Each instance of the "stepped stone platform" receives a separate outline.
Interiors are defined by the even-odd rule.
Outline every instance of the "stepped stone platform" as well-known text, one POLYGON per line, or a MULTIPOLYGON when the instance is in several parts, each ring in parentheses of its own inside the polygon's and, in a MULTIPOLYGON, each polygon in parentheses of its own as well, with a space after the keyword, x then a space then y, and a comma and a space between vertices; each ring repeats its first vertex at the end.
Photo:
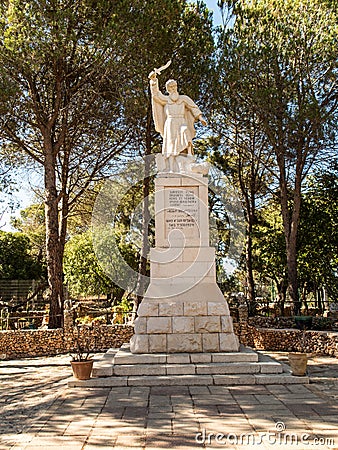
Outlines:
POLYGON ((69 387, 99 387, 132 386, 205 385, 242 385, 265 384, 305 384, 309 383, 308 377, 302 377, 292 376, 286 367, 270 357, 245 347, 241 346, 239 352, 191 353, 183 353, 167 354, 163 353, 143 354, 134 354, 130 352, 129 344, 125 344, 119 349, 109 349, 100 359, 95 361, 91 380, 86 381, 74 380, 68 382, 69 387))

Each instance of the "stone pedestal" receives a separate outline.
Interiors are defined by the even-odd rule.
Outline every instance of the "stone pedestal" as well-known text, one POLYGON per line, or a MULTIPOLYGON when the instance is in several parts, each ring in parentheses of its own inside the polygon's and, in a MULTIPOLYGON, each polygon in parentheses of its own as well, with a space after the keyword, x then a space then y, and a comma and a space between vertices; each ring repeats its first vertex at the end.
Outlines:
POLYGON ((200 174, 171 174, 163 173, 158 175, 155 181, 155 237, 156 247, 151 249, 150 258, 151 283, 138 310, 138 317, 135 322, 135 334, 131 340, 130 347, 132 353, 192 353, 215 352, 237 352, 239 348, 238 338, 234 333, 228 305, 216 282, 215 251, 209 244, 208 197, 208 179, 200 174))

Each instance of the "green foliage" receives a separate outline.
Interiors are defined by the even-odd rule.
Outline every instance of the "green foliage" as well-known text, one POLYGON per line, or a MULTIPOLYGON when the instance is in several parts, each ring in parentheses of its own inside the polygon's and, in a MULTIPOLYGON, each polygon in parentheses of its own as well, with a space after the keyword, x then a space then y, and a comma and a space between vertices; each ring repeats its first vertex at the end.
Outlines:
POLYGON ((4 114, 1 129, 6 145, 10 143, 42 164, 44 151, 41 143, 46 137, 45 132, 53 132, 53 141, 59 146, 62 154, 65 136, 69 136, 68 145, 77 156, 79 164, 77 182, 86 174, 86 159, 93 164, 94 147, 98 152, 109 143, 111 151, 123 132, 130 136, 132 130, 137 148, 144 143, 144 130, 148 115, 149 103, 147 74, 154 66, 158 67, 170 58, 174 61, 166 76, 179 76, 184 85, 185 93, 197 99, 205 89, 213 50, 212 24, 211 15, 203 3, 192 4, 184 0, 136 0, 131 3, 121 0, 111 2, 86 0, 26 2, 19 0, 10 0, 1 3, 0 14, 0 56, 3 82, 0 101, 0 107, 4 114))
MULTIPOLYGON (((101 268, 96 256, 93 248, 91 232, 89 231, 73 236, 67 243, 65 248, 64 265, 65 280, 68 284, 71 295, 84 295, 113 294, 113 297, 122 297, 123 291, 120 293, 121 289, 111 280, 101 268)), ((110 255, 111 260, 109 262, 113 270, 121 276, 123 270, 113 246, 115 242, 118 242, 119 250, 129 265, 135 269, 137 266, 137 253, 132 244, 125 242, 124 238, 121 232, 114 230, 111 233, 103 232, 101 239, 101 245, 105 247, 112 248, 110 255)))
POLYGON ((3 224, 1 222, 2 215, 6 212, 12 211, 18 207, 18 203, 13 195, 17 190, 17 183, 15 177, 13 173, 13 168, 6 156, 2 154, 1 147, 0 148, 0 228, 3 224))
POLYGON ((331 330, 332 328, 332 326, 335 321, 335 319, 334 318, 324 317, 315 317, 311 329, 316 330, 331 330))
POLYGON ((46 232, 45 227, 45 218, 44 205, 41 203, 34 203, 25 208, 20 211, 20 217, 13 217, 11 220, 11 225, 16 229, 27 236, 31 244, 31 251, 33 255, 37 257, 39 261, 45 261, 45 236, 46 232))
POLYGON ((255 227, 253 244, 254 256, 254 267, 261 277, 279 282, 280 279, 285 279, 287 275, 286 266, 285 241, 279 205, 272 201, 259 210, 257 223, 255 227))
POLYGON ((319 0, 228 0, 219 3, 232 14, 233 24, 220 30, 217 74, 220 90, 216 83, 216 117, 227 124, 225 152, 232 153, 234 149, 250 149, 255 142, 264 151, 253 154, 254 158, 237 159, 238 165, 245 169, 242 177, 243 191, 255 194, 256 190, 251 188, 252 176, 259 164, 266 166, 269 174, 267 180, 274 183, 269 186, 278 196, 281 209, 288 277, 289 293, 296 309, 299 309, 297 269, 297 237, 300 214, 301 196, 305 178, 315 162, 332 155, 336 138, 337 108, 336 94, 338 82, 337 75, 338 52, 337 45, 338 31, 337 8, 319 0))
POLYGON ((338 296, 338 256, 337 252, 338 244, 338 165, 333 163, 330 170, 323 170, 310 177, 308 183, 308 187, 303 197, 301 215, 299 249, 299 255, 300 277, 302 284, 307 284, 309 290, 313 290, 318 289, 324 286, 327 290, 332 300, 337 302, 338 296))
MULTIPOLYGON (((298 264, 300 288, 304 288, 304 302, 310 293, 314 293, 324 287, 332 301, 336 301, 338 297, 338 261, 337 257, 338 239, 337 231, 338 227, 338 219, 337 215, 338 207, 337 201, 338 197, 338 178, 337 165, 333 163, 330 169, 323 170, 308 178, 306 190, 302 198, 302 202, 298 246, 298 264)), ((285 241, 278 204, 270 202, 260 209, 254 235, 254 270, 266 279, 273 279, 277 284, 287 276, 286 271, 285 241)))
POLYGON ((197 101, 207 104, 209 95, 207 91, 210 84, 210 72, 212 64, 214 45, 212 33, 212 21, 210 13, 202 2, 192 3, 182 0, 135 0, 125 12, 121 22, 124 27, 124 42, 121 47, 125 62, 123 84, 122 112, 126 121, 133 131, 133 141, 137 150, 141 152, 147 145, 152 147, 153 151, 157 151, 159 144, 159 138, 151 122, 151 112, 148 73, 156 67, 160 67, 171 58, 172 64, 160 78, 160 87, 164 89, 165 81, 170 78, 177 79, 180 91, 197 101))
POLYGON ((184 0, 136 0, 132 2, 117 0, 113 2, 86 0, 47 0, 37 1, 9 0, 0 3, 0 146, 18 154, 22 152, 44 168, 47 250, 46 255, 51 296, 51 317, 60 316, 58 309, 62 303, 61 275, 62 255, 67 233, 67 222, 78 203, 100 178, 112 172, 114 160, 124 151, 143 153, 146 147, 148 154, 159 144, 152 126, 147 74, 154 68, 173 58, 172 70, 184 78, 186 93, 197 99, 202 90, 200 86, 208 77, 205 69, 210 65, 213 46, 211 17, 203 3, 191 4, 184 0))
POLYGON ((112 285, 110 280, 100 269, 93 248, 90 233, 88 232, 74 236, 68 241, 65 248, 64 261, 64 265, 65 281, 68 283, 68 287, 71 295, 85 295, 106 293, 110 292, 112 285))
MULTIPOLYGON (((120 114, 119 98, 110 97, 109 102, 103 97, 108 88, 101 83, 111 73, 118 77, 121 71, 121 63, 117 64, 120 46, 123 41, 118 15, 122 13, 123 2, 116 2, 116 14, 112 12, 111 2, 74 1, 67 2, 61 1, 26 2, 19 0, 11 0, 2 3, 0 53, 4 79, 6 83, 1 94, 0 106, 3 112, 0 129, 4 146, 11 145, 43 165, 48 143, 54 145, 54 151, 60 155, 59 165, 64 167, 71 151, 76 161, 69 168, 73 174, 73 181, 81 181, 81 176, 87 178, 92 171, 94 162, 93 149, 97 147, 96 162, 100 161, 100 147, 104 152, 109 143, 111 154, 119 124, 118 119, 120 114)), ((63 176, 70 175, 64 171, 63 176)))
POLYGON ((5 279, 40 279, 44 274, 44 269, 37 259, 31 255, 30 251, 31 249, 31 245, 28 237, 21 233, 13 233, 0 231, 0 278, 5 279))
POLYGON ((121 51, 125 42, 123 16, 128 3, 122 0, 114 2, 83 0, 49 0, 37 1, 8 0, 0 4, 0 65, 4 81, 0 86, 4 92, 0 92, 0 145, 19 154, 24 153, 28 159, 42 166, 44 173, 44 194, 46 213, 46 259, 50 297, 50 327, 60 327, 62 323, 63 290, 62 283, 62 261, 67 232, 67 222, 69 214, 77 201, 96 179, 111 168, 111 161, 123 151, 130 134, 122 117, 120 85, 124 77, 125 62, 121 51))
POLYGON ((332 120, 336 112, 334 92, 337 86, 337 76, 336 72, 338 51, 336 44, 338 33, 336 10, 331 9, 320 0, 258 0, 250 1, 242 0, 237 2, 233 11, 235 18, 234 27, 224 31, 220 37, 221 56, 218 74, 222 81, 222 85, 226 93, 232 91, 230 98, 236 97, 237 105, 240 111, 247 111, 256 116, 271 146, 287 159, 286 166, 291 170, 297 154, 301 150, 303 154, 302 167, 310 164, 312 160, 307 158, 307 154, 315 152, 327 145, 332 137, 332 120))
POLYGON ((121 311, 125 313, 129 312, 133 309, 132 308, 126 297, 123 297, 121 301, 113 308, 115 312, 116 311, 121 311))

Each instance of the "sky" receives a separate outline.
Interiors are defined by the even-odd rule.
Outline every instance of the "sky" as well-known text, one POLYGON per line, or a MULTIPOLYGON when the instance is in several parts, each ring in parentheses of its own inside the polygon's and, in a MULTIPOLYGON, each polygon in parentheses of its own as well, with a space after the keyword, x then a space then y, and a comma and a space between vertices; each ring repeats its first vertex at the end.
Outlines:
MULTIPOLYGON (((25 174, 21 173, 19 177, 21 181, 19 184, 19 191, 14 195, 15 199, 19 204, 18 210, 14 213, 8 209, 0 218, 0 230, 5 231, 14 231, 10 225, 10 217, 14 215, 18 215, 20 210, 28 206, 32 202, 34 197, 34 193, 30 186, 30 182, 32 185, 36 184, 37 180, 32 180, 32 172, 25 174)), ((213 11, 213 21, 215 26, 222 24, 222 18, 219 9, 217 5, 217 0, 204 0, 209 10, 213 11)), ((2 209, 2 205, 0 203, 0 213, 2 209)), ((38 174, 35 176, 39 178, 38 174)))
POLYGON ((205 0, 205 2, 208 8, 209 9, 213 11, 213 18, 214 24, 215 26, 220 25, 221 25, 222 21, 220 10, 217 5, 217 0, 205 0))

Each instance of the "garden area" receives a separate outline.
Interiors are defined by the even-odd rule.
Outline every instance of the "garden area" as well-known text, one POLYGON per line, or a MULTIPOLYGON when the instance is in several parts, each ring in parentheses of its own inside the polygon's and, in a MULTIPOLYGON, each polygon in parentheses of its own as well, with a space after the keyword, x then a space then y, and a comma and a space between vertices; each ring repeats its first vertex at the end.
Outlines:
POLYGON ((39 0, 7 0, 0 2, 0 378, 0 447, 8 450, 65 449, 160 449, 251 448, 259 446, 267 449, 316 446, 326 450, 338 448, 338 6, 337 0, 39 0))
POLYGON ((337 103, 334 93, 337 89, 336 5, 332 2, 267 0, 218 2, 223 22, 214 27, 211 13, 206 4, 172 0, 168 2, 137 1, 132 7, 117 1, 113 11, 103 2, 84 9, 81 16, 70 2, 65 9, 46 9, 43 4, 18 2, 0 8, 3 39, 1 43, 0 128, 0 333, 25 331, 58 330, 65 328, 65 311, 70 311, 71 324, 98 327, 131 327, 150 278, 150 251, 155 239, 153 209, 154 177, 154 157, 161 152, 161 139, 151 120, 148 73, 175 55, 166 73, 167 77, 180 77, 184 91, 201 106, 208 123, 203 129, 197 124, 194 152, 198 159, 209 166, 209 210, 211 245, 216 251, 217 282, 230 306, 234 323, 240 323, 238 308, 241 303, 247 307, 248 327, 333 332, 337 329, 338 291, 338 216, 337 103), (93 233, 99 200, 111 224, 109 232, 93 233), (29 203, 20 209, 15 194, 25 176, 31 180, 29 203), (110 179, 108 200, 102 197, 106 179, 110 179), (153 33, 144 33, 151 20, 153 33), (242 231, 234 216, 242 217, 242 231), (227 191, 229 203, 223 202, 227 191))

